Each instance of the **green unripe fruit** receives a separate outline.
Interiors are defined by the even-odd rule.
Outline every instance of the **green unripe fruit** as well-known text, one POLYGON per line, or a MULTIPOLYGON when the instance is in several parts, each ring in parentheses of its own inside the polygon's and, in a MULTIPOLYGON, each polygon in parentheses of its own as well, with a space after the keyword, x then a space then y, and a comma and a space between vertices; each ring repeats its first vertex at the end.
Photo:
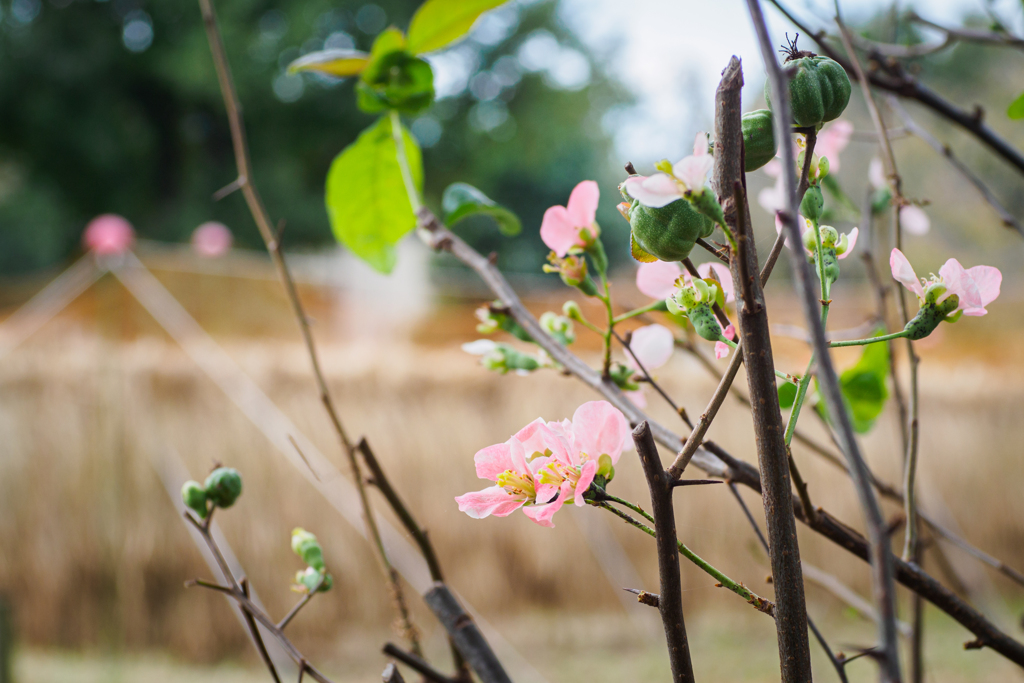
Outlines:
POLYGON ((840 272, 836 251, 834 247, 830 247, 822 246, 822 252, 821 261, 826 281, 830 285, 835 283, 838 279, 840 272))
POLYGON ((661 260, 671 262, 680 261, 688 257, 698 238, 705 238, 712 234, 715 226, 713 222, 694 209, 688 201, 679 199, 661 208, 653 208, 642 205, 639 201, 633 200, 628 211, 633 238, 638 246, 649 254, 661 260))
MULTIPOLYGON (((908 322, 904 329, 908 334, 908 338, 912 340, 920 340, 930 335, 938 326, 942 322, 956 310, 959 304, 959 298, 955 294, 948 297, 940 304, 928 303, 922 304, 916 316, 908 322)), ((950 321, 954 321, 959 316, 954 316, 950 321)))
POLYGON ((768 163, 776 155, 777 145, 774 132, 772 113, 768 108, 747 113, 742 116, 741 121, 744 149, 744 171, 750 172, 762 167, 768 163))
POLYGON ((723 335, 721 327, 711 307, 708 303, 699 303, 688 310, 688 316, 699 336, 710 341, 719 341, 723 335))
POLYGON ((205 486, 207 496, 217 507, 226 508, 231 507, 241 494, 242 490, 242 479, 238 471, 233 468, 220 467, 213 471, 206 479, 205 486))
MULTIPOLYGON (((793 123, 798 127, 817 127, 840 116, 848 104, 851 93, 851 82, 844 68, 832 59, 807 52, 797 52, 794 45, 784 64, 785 71, 790 75, 789 92, 793 123)), ((768 107, 772 108, 769 83, 765 83, 765 95, 768 107)))
POLYGON ((799 213, 805 217, 815 222, 819 221, 823 213, 824 205, 824 200, 822 192, 819 186, 815 185, 808 186, 800 205, 799 213))
POLYGON ((325 568, 323 557, 322 549, 315 536, 309 532, 301 528, 297 528, 292 531, 291 546, 294 552, 308 565, 319 571, 325 568))
POLYGON ((205 519, 208 513, 207 504, 208 497, 206 491, 198 482, 190 480, 183 485, 181 493, 184 504, 198 515, 201 519, 205 519))

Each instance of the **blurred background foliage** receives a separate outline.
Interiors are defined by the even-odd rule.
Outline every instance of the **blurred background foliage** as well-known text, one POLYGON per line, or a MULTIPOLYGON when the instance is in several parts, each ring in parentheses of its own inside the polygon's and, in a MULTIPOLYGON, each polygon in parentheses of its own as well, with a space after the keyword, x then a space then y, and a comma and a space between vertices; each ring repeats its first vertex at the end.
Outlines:
MULTIPOLYGON (((236 177, 229 133, 199 13, 193 4, 124 0, 10 0, 0 18, 0 274, 15 275, 53 264, 76 252, 85 222, 101 212, 125 214, 143 238, 183 242, 203 220, 220 220, 234 229, 238 246, 260 246, 259 237, 239 195, 214 203, 210 195, 236 177)), ((425 150, 427 200, 436 207, 445 185, 466 179, 518 213, 528 229, 502 256, 503 267, 535 270, 546 252, 536 233, 545 207, 563 202, 580 178, 610 179, 610 138, 600 123, 605 111, 629 101, 628 91, 605 74, 570 31, 557 20, 554 3, 511 3, 484 18, 471 37, 432 57, 439 102, 409 124, 425 150)), ((225 41, 245 114, 257 180, 272 216, 287 222, 286 246, 332 244, 323 201, 324 178, 332 158, 373 120, 356 109, 349 82, 317 76, 285 74, 286 65, 300 55, 327 47, 368 49, 376 33, 391 23, 404 29, 419 1, 383 0, 373 3, 320 0, 280 3, 263 0, 232 0, 218 5, 225 41)), ((499 247, 504 239, 483 219, 467 221, 458 228, 486 253, 499 247)), ((599 221, 627 235, 627 227, 614 210, 615 196, 605 196, 599 221)))

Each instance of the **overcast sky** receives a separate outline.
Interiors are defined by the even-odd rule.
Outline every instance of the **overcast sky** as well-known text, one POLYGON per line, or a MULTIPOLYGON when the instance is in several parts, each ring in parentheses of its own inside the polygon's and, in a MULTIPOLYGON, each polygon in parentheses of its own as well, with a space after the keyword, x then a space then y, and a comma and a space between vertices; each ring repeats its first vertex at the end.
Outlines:
MULTIPOLYGON (((745 106, 749 108, 759 93, 765 74, 745 0, 561 0, 560 16, 598 54, 605 54, 612 72, 636 91, 640 106, 627 112, 620 112, 608 123, 615 132, 617 154, 643 163, 667 157, 674 160, 685 153, 699 127, 710 127, 714 90, 721 72, 733 53, 742 58, 746 77, 745 106)), ((925 2, 900 2, 901 7, 912 6, 924 17, 939 23, 956 24, 968 13, 983 13, 984 0, 929 0, 925 2)), ((789 9, 816 28, 825 24, 833 12, 833 0, 789 0, 789 9)), ((847 0, 841 4, 847 19, 853 22, 892 4, 891 0, 847 0)), ((780 45, 791 25, 769 2, 764 3, 770 31, 780 45)), ((1018 24, 1021 18, 1020 3, 1015 0, 995 0, 994 7, 1003 19, 1018 24)), ((811 40, 800 44, 810 50, 811 40)))

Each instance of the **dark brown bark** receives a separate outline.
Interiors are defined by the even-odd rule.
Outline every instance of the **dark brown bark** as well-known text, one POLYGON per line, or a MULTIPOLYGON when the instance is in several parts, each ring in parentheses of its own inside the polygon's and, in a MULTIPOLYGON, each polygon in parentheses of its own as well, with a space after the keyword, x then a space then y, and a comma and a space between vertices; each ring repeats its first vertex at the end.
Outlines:
POLYGON ((446 630, 449 636, 482 683, 512 683, 510 678, 470 615, 466 613, 464 609, 446 585, 436 582, 433 588, 423 596, 426 603, 446 630))
POLYGON ((656 541, 660 583, 659 610, 663 622, 670 658, 673 682, 694 682, 692 666, 683 615, 678 542, 675 523, 673 503, 673 478, 665 471, 648 423, 643 422, 634 429, 632 434, 648 485, 652 504, 652 515, 655 520, 656 541))
POLYGON ((804 588, 793 509, 787 447, 784 436, 785 427, 779 408, 767 312, 758 272, 757 256, 746 199, 741 114, 742 71, 739 60, 734 57, 725 70, 716 95, 714 183, 728 223, 735 236, 737 247, 731 258, 731 270, 737 297, 736 310, 750 396, 766 518, 776 606, 776 619, 782 678, 786 683, 804 683, 812 679, 804 588))

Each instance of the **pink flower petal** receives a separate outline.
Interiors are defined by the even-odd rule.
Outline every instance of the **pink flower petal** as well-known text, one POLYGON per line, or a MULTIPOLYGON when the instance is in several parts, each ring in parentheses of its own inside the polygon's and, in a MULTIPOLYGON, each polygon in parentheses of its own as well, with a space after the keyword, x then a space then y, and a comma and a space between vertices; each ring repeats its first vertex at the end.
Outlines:
POLYGON ((915 205, 906 205, 900 208, 900 223, 903 230, 907 233, 918 236, 924 235, 928 233, 930 229, 930 219, 923 209, 915 205))
POLYGON ((706 132, 700 130, 695 136, 693 150, 693 156, 697 157, 708 156, 708 138, 706 132))
POLYGON ((855 227, 847 234, 848 245, 845 252, 837 257, 840 260, 844 259, 852 253, 859 237, 859 228, 855 227))
POLYGON ((959 295, 959 302, 958 309, 963 310, 984 308, 979 290, 976 284, 956 258, 949 258, 939 270, 939 276, 947 288, 947 293, 940 297, 940 301, 952 294, 959 295))
POLYGON ((645 295, 653 299, 665 299, 672 295, 675 282, 679 277, 682 271, 678 263, 658 260, 650 263, 641 263, 637 273, 636 282, 638 290, 645 295))
POLYGON ((890 260, 890 265, 893 278, 904 285, 907 289, 914 293, 920 298, 924 298, 924 290, 911 265, 902 252, 898 249, 894 248, 891 253, 890 260))
POLYGON ((736 341, 737 337, 735 327, 731 322, 723 331, 723 336, 731 340, 736 341))
POLYGON ((599 188, 597 182, 590 180, 586 180, 579 183, 572 192, 566 206, 570 222, 577 228, 585 228, 594 223, 599 200, 599 188))
POLYGON ((758 202, 764 209, 770 213, 775 213, 785 208, 785 197, 780 175, 778 180, 774 186, 762 189, 758 195, 758 202))
POLYGON ((476 471, 479 478, 495 481, 500 474, 513 467, 509 442, 489 446, 480 450, 475 454, 474 459, 476 466, 476 471))
POLYGON ((503 488, 499 486, 493 486, 477 492, 470 492, 454 498, 459 505, 459 509, 475 519, 481 519, 491 515, 502 517, 507 516, 524 505, 525 499, 521 497, 514 497, 503 488))
POLYGON ((837 120, 829 124, 817 137, 814 152, 820 156, 828 157, 831 174, 840 170, 840 153, 849 143, 853 129, 853 124, 845 120, 837 120))
POLYGON ((728 356, 730 351, 730 347, 722 341, 715 342, 715 355, 716 359, 720 359, 724 358, 728 356))
POLYGON ((111 255, 123 253, 130 249, 134 241, 134 231, 130 223, 124 218, 115 214, 103 214, 93 219, 86 227, 83 237, 84 244, 87 249, 98 255, 111 255))
POLYGON ((763 167, 763 171, 769 176, 773 178, 777 178, 781 177, 782 171, 782 165, 777 157, 772 159, 763 167))
POLYGON ((630 427, 623 413, 606 401, 592 401, 582 404, 575 412, 573 418, 573 429, 576 438, 575 442, 580 451, 596 461, 601 454, 608 454, 615 464, 625 448, 630 434, 630 427))
POLYGON ((582 466, 580 476, 574 488, 574 502, 577 507, 581 507, 585 505, 584 494, 592 483, 597 472, 598 464, 596 460, 589 460, 582 466))
POLYGON ((516 433, 513 438, 521 444, 526 458, 532 464, 531 458, 537 453, 543 454, 550 451, 552 456, 563 463, 574 464, 571 458, 569 444, 564 436, 551 429, 543 419, 539 418, 516 433))
MULTIPOLYGON (((633 331, 629 348, 644 367, 649 372, 664 365, 669 359, 673 353, 675 341, 674 336, 669 329, 659 324, 651 324, 633 331)), ((627 353, 627 364, 635 369, 640 370, 632 355, 627 353)))
POLYGON ((705 186, 707 175, 714 166, 714 158, 708 155, 703 155, 695 155, 686 157, 677 163, 673 165, 673 173, 689 190, 699 190, 705 186))
POLYGON ((540 230, 540 235, 544 243, 560 257, 564 257, 571 248, 581 243, 579 236, 579 230, 574 224, 566 208, 562 206, 552 206, 545 211, 540 230))
POLYGON ((702 279, 707 279, 709 276, 721 283, 726 303, 734 301, 735 297, 731 273, 728 267, 723 264, 707 262, 701 264, 697 267, 698 273, 702 279))
POLYGON ((221 256, 231 249, 233 238, 230 229, 222 223, 214 221, 209 221, 198 226, 191 236, 191 243, 193 248, 201 257, 212 258, 221 256))
POLYGON ((888 180, 885 174, 884 165, 880 158, 874 156, 869 165, 869 182, 874 188, 879 189, 888 186, 888 180))
POLYGON ((1000 294, 1002 275, 998 268, 981 265, 967 269, 967 275, 974 281, 978 288, 983 308, 995 300, 1000 294))
POLYGON ((637 176, 629 178, 625 181, 623 186, 629 196, 640 201, 644 205, 653 208, 659 208, 667 205, 681 198, 682 194, 676 182, 662 172, 651 176, 637 176))
POLYGON ((562 484, 558 498, 552 502, 547 504, 527 506, 523 507, 523 511, 526 516, 539 525, 551 528, 555 527, 552 521, 553 515, 562 507, 567 499, 572 496, 572 487, 570 482, 566 480, 562 484))

